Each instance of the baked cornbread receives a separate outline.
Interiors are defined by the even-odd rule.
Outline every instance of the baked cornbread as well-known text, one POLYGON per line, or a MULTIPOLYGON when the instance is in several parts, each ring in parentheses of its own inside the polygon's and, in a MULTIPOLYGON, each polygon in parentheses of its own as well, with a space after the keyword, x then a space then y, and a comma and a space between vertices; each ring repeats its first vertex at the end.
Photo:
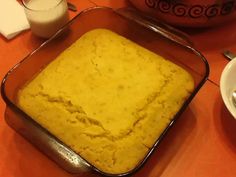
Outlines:
POLYGON ((79 39, 63 52, 37 75, 34 79, 25 85, 18 93, 18 106, 36 121, 57 137, 63 142, 100 170, 107 173, 114 174, 124 173, 133 169, 142 160, 192 91, 194 87, 193 79, 190 74, 180 67, 146 49, 111 31, 104 29, 96 29, 86 33, 79 39))

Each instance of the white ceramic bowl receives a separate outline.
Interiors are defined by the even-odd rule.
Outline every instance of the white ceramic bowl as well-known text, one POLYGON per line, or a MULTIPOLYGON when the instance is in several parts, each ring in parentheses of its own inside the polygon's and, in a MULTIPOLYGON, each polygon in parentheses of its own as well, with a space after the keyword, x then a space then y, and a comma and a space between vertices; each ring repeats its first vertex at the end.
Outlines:
POLYGON ((232 94, 235 89, 236 91, 236 58, 235 58, 229 62, 224 69, 221 76, 220 83, 220 89, 221 95, 226 106, 229 111, 236 120, 236 108, 233 104, 232 99, 232 94))

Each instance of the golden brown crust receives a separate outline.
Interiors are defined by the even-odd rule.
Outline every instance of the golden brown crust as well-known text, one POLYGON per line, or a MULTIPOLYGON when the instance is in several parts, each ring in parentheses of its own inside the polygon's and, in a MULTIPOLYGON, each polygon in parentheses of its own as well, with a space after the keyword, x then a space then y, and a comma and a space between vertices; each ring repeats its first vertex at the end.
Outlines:
POLYGON ((120 36, 108 30, 102 29, 96 29, 85 34, 70 47, 62 53, 51 63, 34 79, 19 92, 19 106, 34 119, 53 134, 96 167, 105 172, 114 174, 126 172, 133 169, 144 157, 149 150, 189 95, 193 88, 193 81, 191 76, 183 69, 155 54, 120 36))

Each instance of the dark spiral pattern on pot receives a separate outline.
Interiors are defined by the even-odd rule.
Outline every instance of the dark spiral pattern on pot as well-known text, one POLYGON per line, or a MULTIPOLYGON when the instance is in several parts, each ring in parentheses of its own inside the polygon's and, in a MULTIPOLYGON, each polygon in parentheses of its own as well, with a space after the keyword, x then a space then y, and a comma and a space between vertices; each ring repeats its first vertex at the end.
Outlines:
POLYGON ((176 16, 179 17, 187 16, 193 18, 200 18, 205 17, 210 18, 215 17, 221 15, 227 15, 231 13, 236 10, 236 0, 229 0, 226 2, 222 4, 217 3, 212 5, 207 6, 201 5, 195 4, 197 5, 187 5, 182 2, 184 1, 174 0, 145 0, 145 2, 146 6, 153 9, 157 9, 159 12, 164 13, 168 13, 176 16))
POLYGON ((180 16, 185 16, 187 14, 187 10, 186 5, 179 3, 177 5, 176 3, 173 7, 173 13, 177 16, 182 17, 180 16))
POLYGON ((219 5, 215 5, 217 4, 213 5, 212 5, 208 7, 207 8, 205 12, 206 17, 210 18, 213 17, 217 16, 219 12, 219 5))
POLYGON ((149 7, 152 8, 156 8, 158 3, 158 0, 145 0, 145 4, 149 7))
POLYGON ((158 8, 161 12, 166 13, 167 13, 171 10, 172 6, 170 1, 166 0, 160 0, 158 3, 158 8))
POLYGON ((226 15, 231 13, 233 10, 235 5, 235 1, 231 1, 224 3, 222 6, 220 14, 222 15, 226 15))
POLYGON ((197 18, 201 17, 204 13, 204 7, 199 5, 196 5, 192 6, 189 10, 189 16, 193 18, 197 18))

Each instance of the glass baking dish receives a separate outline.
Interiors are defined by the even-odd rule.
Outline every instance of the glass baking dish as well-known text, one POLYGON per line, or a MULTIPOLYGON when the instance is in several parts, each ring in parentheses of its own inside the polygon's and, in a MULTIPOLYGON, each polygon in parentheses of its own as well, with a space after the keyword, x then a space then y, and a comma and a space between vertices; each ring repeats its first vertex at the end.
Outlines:
POLYGON ((2 97, 6 103, 5 119, 9 126, 10 126, 27 139, 34 145, 43 152, 60 166, 67 171, 74 174, 96 172, 103 175, 110 176, 123 176, 132 174, 142 167, 148 158, 157 147, 167 132, 187 106, 207 79, 209 72, 209 67, 205 58, 195 49, 190 45, 182 33, 160 23, 141 15, 131 9, 119 9, 115 10, 103 7, 95 7, 84 11, 78 15, 60 30, 56 34, 27 56, 19 63, 14 66, 6 75, 2 81, 1 90, 2 97), (57 56, 85 33, 96 28, 104 28, 109 29, 158 54, 184 68, 193 76, 195 84, 194 91, 185 102, 179 111, 175 116, 147 154, 139 164, 132 170, 126 173, 118 174, 109 174, 101 171, 82 158, 36 122, 17 107, 17 93, 20 88, 36 74, 57 56))

